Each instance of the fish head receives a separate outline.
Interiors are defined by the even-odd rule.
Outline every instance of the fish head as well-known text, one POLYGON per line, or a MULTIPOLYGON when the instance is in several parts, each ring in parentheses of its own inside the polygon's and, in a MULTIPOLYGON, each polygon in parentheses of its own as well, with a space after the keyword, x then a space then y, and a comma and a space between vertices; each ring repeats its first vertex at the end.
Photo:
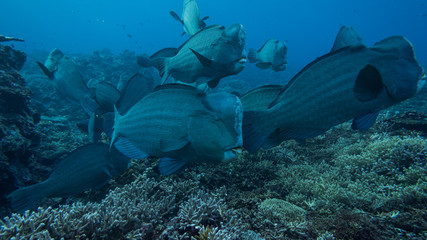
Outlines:
POLYGON ((237 157, 237 154, 241 152, 241 149, 243 145, 242 129, 243 111, 243 107, 241 102, 239 98, 235 95, 229 93, 223 92, 220 92, 212 94, 206 96, 203 102, 205 106, 217 116, 219 126, 217 128, 224 129, 221 133, 220 141, 222 150, 224 151, 224 155, 222 160, 229 160, 237 157))
POLYGON ((236 44, 242 47, 244 47, 246 38, 246 33, 244 29, 243 25, 239 24, 233 24, 224 30, 224 31, 222 35, 225 38, 230 40, 236 44))
POLYGON ((56 69, 57 71, 59 60, 61 59, 65 56, 64 55, 61 50, 55 48, 55 49, 50 52, 48 57, 44 64, 49 71, 54 72, 56 69))
POLYGON ((287 47, 285 42, 281 41, 279 41, 278 45, 277 49, 278 47, 278 52, 280 57, 284 59, 288 58, 287 57, 287 47))
POLYGON ((274 71, 282 71, 286 69, 287 65, 287 47, 284 41, 277 41, 277 42, 273 51, 275 51, 271 53, 273 56, 272 67, 274 71))
POLYGON ((240 72, 244 69, 247 59, 247 55, 245 49, 245 42, 246 34, 244 29, 241 24, 234 24, 223 30, 221 37, 213 44, 215 47, 211 53, 213 57, 214 61, 218 67, 218 71, 222 72, 226 76, 236 74, 240 72))
POLYGON ((394 101, 399 102, 414 96, 425 80, 425 73, 423 69, 419 64, 416 58, 412 44, 405 38, 400 36, 394 36, 385 39, 375 44, 375 46, 371 48, 373 51, 377 51, 386 55, 371 64, 377 68, 381 75, 383 84, 388 94, 394 101))

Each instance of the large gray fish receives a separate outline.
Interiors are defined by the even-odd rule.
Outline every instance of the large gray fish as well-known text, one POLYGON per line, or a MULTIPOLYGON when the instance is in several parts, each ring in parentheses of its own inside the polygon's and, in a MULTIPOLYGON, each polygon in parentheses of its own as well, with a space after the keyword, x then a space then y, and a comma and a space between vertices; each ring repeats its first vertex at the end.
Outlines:
POLYGON ((112 178, 124 172, 128 167, 130 162, 128 157, 124 156, 114 148, 110 149, 108 145, 100 143, 95 144, 90 144, 79 148, 75 150, 58 164, 56 168, 48 178, 44 181, 34 185, 21 188, 13 192, 9 195, 12 207, 15 211, 20 212, 34 208, 46 197, 65 197, 77 194, 89 189, 102 187, 105 184, 112 178))
POLYGON ((242 145, 241 123, 242 119, 242 109, 239 97, 226 93, 207 95, 193 87, 179 84, 167 84, 158 87, 150 94, 137 103, 123 116, 116 112, 113 136, 111 143, 120 151, 127 156, 135 158, 143 158, 149 156, 162 158, 158 167, 161 175, 168 175, 182 168, 189 162, 201 161, 214 162, 236 158, 236 152, 242 145))
POLYGON ((207 83, 210 88, 216 87, 221 78, 241 72, 245 66, 246 58, 246 54, 244 50, 245 42, 245 32, 241 24, 234 24, 226 28, 220 25, 214 25, 203 29, 186 41, 180 48, 176 49, 174 56, 169 55, 174 51, 167 51, 168 56, 164 57, 159 52, 163 53, 165 51, 160 51, 156 53, 159 57, 152 57, 147 61, 143 61, 140 56, 139 63, 148 62, 147 66, 153 65, 158 69, 162 79, 162 85, 171 74, 176 81, 197 86, 201 84, 207 83))
POLYGON ((248 55, 248 60, 252 63, 257 62, 256 66, 262 69, 266 69, 270 68, 274 71, 282 71, 286 69, 287 61, 287 47, 285 42, 274 39, 270 39, 264 43, 264 44, 258 51, 254 49, 250 49, 248 55))
MULTIPOLYGON (((331 127, 354 118, 352 128, 363 130, 367 129, 374 124, 379 111, 411 97, 416 93, 419 86, 419 82, 423 75, 423 70, 416 60, 412 44, 402 36, 394 36, 384 39, 369 48, 361 44, 343 46, 319 58, 308 65, 295 76, 291 80, 267 109, 256 111, 245 111, 243 125, 244 147, 253 153, 261 147, 268 148, 279 144, 285 139, 306 139, 323 133, 331 127)), ((350 41, 351 44, 360 41, 350 41)))
POLYGON ((98 106, 94 100, 90 96, 90 91, 85 81, 72 60, 67 56, 66 56, 58 49, 53 49, 50 53, 44 65, 38 61, 37 63, 42 70, 49 79, 54 80, 55 87, 57 91, 63 98, 72 103, 79 104, 82 106, 85 111, 89 114, 93 113, 98 106))
POLYGON ((190 36, 194 35, 196 33, 202 29, 206 27, 206 23, 203 21, 209 18, 208 16, 207 16, 202 19, 200 19, 199 9, 197 4, 195 0, 184 0, 183 3, 182 20, 174 11, 170 11, 170 13, 174 19, 175 19, 180 22, 183 26, 185 33, 186 33, 190 36))

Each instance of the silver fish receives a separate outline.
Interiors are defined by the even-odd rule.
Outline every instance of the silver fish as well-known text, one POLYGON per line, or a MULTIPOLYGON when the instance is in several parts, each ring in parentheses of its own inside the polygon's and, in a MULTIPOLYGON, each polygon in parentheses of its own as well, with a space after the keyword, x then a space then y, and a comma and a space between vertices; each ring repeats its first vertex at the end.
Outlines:
POLYGON ((206 28, 200 31, 189 39, 176 51, 176 55, 169 57, 158 57, 151 59, 153 64, 159 71, 162 78, 162 85, 171 74, 176 81, 188 84, 192 84, 196 86, 207 82, 210 88, 216 87, 221 78, 241 72, 245 66, 246 58, 246 54, 244 50, 245 42, 245 32, 241 24, 234 24, 226 28, 220 25, 214 25, 206 28))
MULTIPOLYGON (((416 60, 412 44, 405 38, 398 35, 384 39, 369 48, 361 44, 347 46, 343 45, 339 48, 317 59, 308 65, 295 76, 291 80, 267 109, 256 111, 245 111, 243 124, 244 136, 244 147, 253 153, 261 147, 268 148, 279 144, 285 139, 306 139, 323 133, 331 127, 354 118, 352 128, 363 130, 367 129, 374 124, 379 111, 411 97, 417 92, 419 82, 423 75, 423 70, 416 60)), ((359 41, 350 41, 350 44, 359 43, 359 41)))
POLYGON ((286 69, 287 61, 287 47, 285 42, 274 39, 270 39, 264 43, 264 44, 258 51, 254 49, 249 49, 248 57, 249 61, 253 63, 257 62, 256 66, 262 69, 266 69, 270 68, 274 71, 282 71, 286 69))
POLYGON ((72 103, 81 105, 83 108, 89 115, 93 113, 98 106, 94 100, 90 96, 90 91, 86 84, 87 84, 78 70, 74 63, 69 57, 64 55, 59 49, 53 49, 50 53, 44 65, 40 62, 36 62, 48 78, 54 81, 55 87, 57 91, 63 98, 72 103))
POLYGON ((38 205, 45 197, 65 197, 80 193, 91 188, 97 188, 101 187, 105 184, 112 178, 124 172, 129 167, 130 159, 113 148, 110 150, 108 145, 100 143, 95 144, 89 144, 75 150, 58 164, 56 168, 46 180, 37 184, 21 188, 11 193, 9 196, 12 208, 17 212, 21 212, 32 209, 38 205))
POLYGON ((242 111, 240 100, 234 95, 221 96, 221 102, 218 95, 207 95, 193 87, 179 84, 168 84, 157 87, 155 91, 145 97, 131 108, 122 117, 117 111, 116 113, 112 143, 120 151, 127 156, 135 158, 143 158, 149 156, 162 158, 158 167, 161 175, 168 175, 182 168, 189 162, 205 161, 214 162, 235 158, 235 153, 242 145, 242 135, 241 131, 242 111))
POLYGON ((170 11, 170 13, 175 20, 179 21, 183 26, 185 34, 186 33, 190 36, 194 35, 196 33, 202 29, 206 27, 206 23, 203 21, 209 18, 208 16, 207 16, 202 19, 200 19, 200 15, 198 6, 195 0, 184 0, 183 3, 182 20, 174 11, 170 11))

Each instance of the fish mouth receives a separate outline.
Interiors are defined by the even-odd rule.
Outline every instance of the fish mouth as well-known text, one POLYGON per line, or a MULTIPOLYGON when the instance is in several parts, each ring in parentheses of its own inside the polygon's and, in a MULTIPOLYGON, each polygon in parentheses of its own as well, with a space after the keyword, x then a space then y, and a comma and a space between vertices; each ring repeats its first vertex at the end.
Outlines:
POLYGON ((242 147, 238 146, 240 147, 235 147, 229 148, 225 150, 224 155, 223 161, 229 161, 237 158, 238 155, 242 153, 242 147))
POLYGON ((231 149, 232 152, 236 154, 241 154, 243 150, 241 147, 237 147, 239 148, 235 148, 231 149))
POLYGON ((241 154, 243 150, 242 147, 238 146, 239 147, 235 147, 228 149, 227 150, 232 152, 237 155, 237 154, 241 154))
POLYGON ((241 64, 245 64, 247 62, 247 58, 245 57, 241 57, 240 60, 239 58, 237 62, 241 64))
POLYGON ((423 73, 423 74, 419 80, 417 84, 417 93, 422 90, 427 80, 427 78, 426 73, 423 73))

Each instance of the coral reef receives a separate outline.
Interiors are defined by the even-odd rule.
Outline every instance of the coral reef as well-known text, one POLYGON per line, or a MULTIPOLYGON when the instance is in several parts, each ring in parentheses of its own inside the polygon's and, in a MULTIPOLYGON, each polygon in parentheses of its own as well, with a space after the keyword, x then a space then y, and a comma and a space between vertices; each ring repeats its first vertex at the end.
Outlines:
MULTIPOLYGON (((7 46, 0 46, 0 142, 0 174, 0 205, 6 205, 6 200, 5 195, 18 186, 22 186, 24 181, 33 178, 32 166, 36 160, 33 158, 34 148, 39 142, 39 134, 35 126, 41 117, 30 107, 30 91, 25 85, 24 78, 18 73, 25 61, 26 57, 24 53, 13 49, 7 46)), ((5 209, 0 209, 0 217, 6 214, 5 209)))
POLYGON ((63 205, 55 209, 49 207, 45 209, 41 207, 35 212, 28 211, 23 214, 13 214, 0 222, 0 237, 5 238, 45 239, 60 238, 94 239, 103 238, 117 239, 124 236, 128 239, 225 239, 253 239, 249 236, 258 236, 254 233, 246 230, 233 209, 228 209, 226 205, 221 198, 201 191, 195 192, 194 187, 189 190, 194 192, 190 197, 184 195, 188 193, 189 187, 198 183, 192 182, 178 182, 167 179, 159 181, 140 175, 131 183, 121 188, 117 188, 109 193, 100 203, 84 203, 79 202, 68 205, 63 205), (175 207, 179 205, 179 210, 175 207))
MULTIPOLYGON (((129 170, 101 189, 88 191, 78 196, 60 200, 54 199, 44 202, 37 211, 9 215, 0 222, 0 238, 32 239, 98 239, 102 238, 119 239, 245 239, 403 239, 427 239, 427 177, 426 166, 427 142, 425 135, 427 91, 422 89, 421 95, 381 113, 375 126, 366 132, 352 131, 349 122, 333 128, 323 135, 302 142, 286 141, 279 146, 268 150, 261 150, 254 154, 242 153, 237 160, 216 165, 197 163, 179 173, 166 177, 159 176, 155 169, 158 159, 151 158, 134 160, 129 170)), ((24 76, 34 94, 30 104, 41 112, 42 117, 36 128, 40 133, 42 145, 35 147, 34 158, 39 162, 32 165, 32 169, 37 168, 39 172, 48 173, 63 155, 90 140, 74 125, 86 117, 84 112, 62 101, 55 93, 52 85, 32 63, 24 66, 24 76)), ((126 52, 116 55, 104 50, 88 56, 78 55, 72 56, 87 79, 96 82, 105 80, 116 83, 139 70, 134 63, 134 53, 126 52)), ((221 87, 232 90, 238 85, 250 89, 250 84, 241 82, 236 78, 221 87)), ((41 181, 37 176, 29 175, 29 182, 41 181)))

